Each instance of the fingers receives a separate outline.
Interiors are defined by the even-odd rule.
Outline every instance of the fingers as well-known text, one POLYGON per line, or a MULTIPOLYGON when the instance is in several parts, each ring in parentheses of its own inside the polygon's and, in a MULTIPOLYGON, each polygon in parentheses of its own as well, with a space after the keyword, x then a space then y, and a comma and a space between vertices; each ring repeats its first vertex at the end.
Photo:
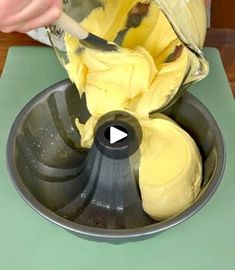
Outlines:
POLYGON ((0 16, 0 31, 5 32, 9 32, 16 31, 23 32, 31 30, 38 27, 47 25, 51 23, 57 19, 60 15, 62 11, 62 0, 0 0, 0 9, 1 7, 1 1, 9 1, 2 7, 3 12, 0 16))
POLYGON ((61 10, 57 8, 51 8, 40 16, 27 22, 27 24, 22 24, 24 25, 19 26, 17 31, 22 32, 27 32, 33 29, 37 28, 41 26, 46 26, 50 24, 56 20, 57 19, 58 19, 61 13, 61 10))

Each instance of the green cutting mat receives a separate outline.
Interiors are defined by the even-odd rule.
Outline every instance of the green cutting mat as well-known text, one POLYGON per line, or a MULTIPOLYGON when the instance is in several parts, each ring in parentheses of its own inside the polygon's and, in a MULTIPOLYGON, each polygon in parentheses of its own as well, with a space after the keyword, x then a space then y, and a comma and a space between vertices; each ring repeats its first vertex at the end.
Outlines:
POLYGON ((235 118, 235 106, 229 86, 227 82, 218 51, 214 49, 206 49, 205 53, 210 63, 211 71, 208 78, 192 87, 191 91, 204 102, 217 120, 223 134, 227 147, 227 164, 225 174, 219 189, 207 205, 200 211, 186 222, 151 239, 142 241, 116 245, 94 242, 81 239, 42 218, 27 205, 16 192, 9 178, 6 165, 5 150, 8 133, 14 119, 25 103, 41 90, 66 77, 65 73, 59 64, 53 52, 50 48, 15 47, 10 49, 6 65, 0 83, 0 234, 0 270, 69 270, 73 269, 130 270, 168 269, 191 270, 203 269, 208 270, 231 270, 235 269, 235 118))

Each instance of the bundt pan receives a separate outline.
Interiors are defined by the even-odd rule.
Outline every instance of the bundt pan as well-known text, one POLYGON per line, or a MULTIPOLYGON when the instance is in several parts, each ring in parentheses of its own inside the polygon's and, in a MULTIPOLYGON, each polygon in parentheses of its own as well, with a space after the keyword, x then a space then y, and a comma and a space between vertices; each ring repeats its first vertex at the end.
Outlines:
POLYGON ((224 171, 225 157, 224 145, 220 130, 212 116, 202 103, 191 94, 186 93, 169 109, 165 113, 172 118, 193 137, 200 149, 204 165, 202 189, 196 201, 187 209, 181 213, 167 220, 160 222, 153 220, 144 213, 142 209, 140 195, 137 183, 138 173, 132 165, 133 159, 138 158, 138 150, 130 157, 121 154, 116 160, 112 154, 113 149, 103 145, 99 135, 95 139, 92 148, 88 151, 80 147, 80 136, 75 124, 75 119, 85 122, 89 117, 84 96, 80 98, 74 85, 68 79, 50 87, 31 100, 18 115, 11 129, 8 141, 7 150, 8 165, 12 180, 23 199, 35 210, 47 219, 76 234, 89 239, 111 241, 124 241, 137 240, 151 236, 179 224, 193 215, 208 201, 216 190, 221 180, 224 171), (100 151, 99 142, 104 146, 105 151, 100 151))

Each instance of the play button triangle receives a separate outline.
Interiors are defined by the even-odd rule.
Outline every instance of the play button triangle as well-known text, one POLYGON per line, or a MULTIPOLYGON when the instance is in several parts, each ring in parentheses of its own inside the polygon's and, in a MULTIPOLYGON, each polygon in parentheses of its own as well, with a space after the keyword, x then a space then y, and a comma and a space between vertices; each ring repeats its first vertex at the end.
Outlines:
POLYGON ((110 144, 113 144, 120 141, 121 140, 127 137, 129 135, 125 132, 124 132, 117 128, 113 126, 111 126, 110 129, 110 144))

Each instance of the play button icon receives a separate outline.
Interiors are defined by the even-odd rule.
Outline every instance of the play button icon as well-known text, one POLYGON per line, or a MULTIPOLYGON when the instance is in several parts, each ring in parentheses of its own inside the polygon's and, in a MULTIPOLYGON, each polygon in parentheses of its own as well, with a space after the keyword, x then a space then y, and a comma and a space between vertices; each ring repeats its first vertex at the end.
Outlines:
POLYGON ((114 159, 122 159, 127 158, 133 155, 138 149, 142 139, 142 130, 140 125, 135 117, 128 113, 121 111, 113 111, 106 114, 100 118, 95 128, 95 135, 94 139, 95 145, 100 152, 107 157, 114 159))
POLYGON ((121 141, 127 137, 128 135, 127 131, 123 131, 123 128, 119 126, 112 126, 108 128, 109 130, 109 138, 106 139, 109 139, 110 144, 113 144, 121 141))

